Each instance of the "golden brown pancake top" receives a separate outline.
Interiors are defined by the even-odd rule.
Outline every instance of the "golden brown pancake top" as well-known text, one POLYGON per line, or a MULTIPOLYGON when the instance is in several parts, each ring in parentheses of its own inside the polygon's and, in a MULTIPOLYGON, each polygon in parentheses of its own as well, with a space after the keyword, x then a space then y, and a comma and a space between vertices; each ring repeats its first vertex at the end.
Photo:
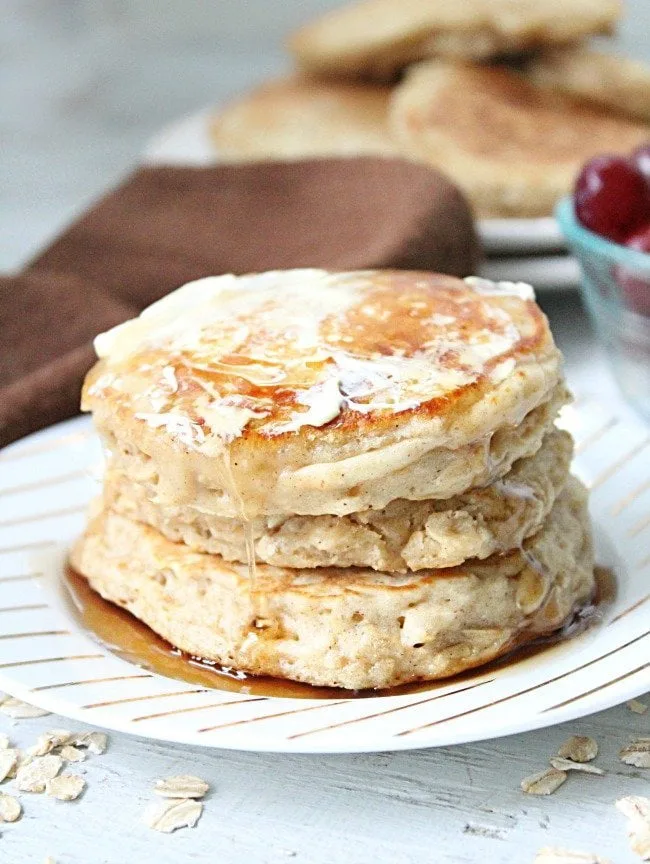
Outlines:
POLYGON ((161 428, 181 444, 201 449, 210 438, 229 442, 241 436, 281 437, 320 427, 361 428, 370 424, 385 425, 401 414, 443 415, 459 400, 517 373, 519 359, 552 346, 546 322, 527 286, 477 280, 473 283, 438 274, 401 271, 364 271, 336 274, 318 270, 297 270, 238 277, 213 277, 193 282, 146 310, 141 316, 97 338, 96 347, 102 360, 89 374, 84 390, 84 407, 91 410, 101 399, 154 428, 161 428))

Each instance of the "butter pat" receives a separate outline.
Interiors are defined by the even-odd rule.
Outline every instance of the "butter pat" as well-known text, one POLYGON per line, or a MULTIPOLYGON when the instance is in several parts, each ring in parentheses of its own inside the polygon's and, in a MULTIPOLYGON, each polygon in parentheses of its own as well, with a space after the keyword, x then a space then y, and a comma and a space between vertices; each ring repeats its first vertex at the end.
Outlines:
POLYGON ((376 412, 402 413, 476 382, 486 372, 496 384, 510 375, 515 365, 512 355, 522 337, 516 322, 523 308, 521 301, 535 297, 526 284, 471 278, 464 281, 435 274, 371 271, 332 273, 314 268, 246 275, 209 277, 187 284, 145 309, 138 317, 96 337, 94 347, 106 366, 88 392, 93 396, 102 382, 115 389, 115 381, 137 401, 136 417, 188 447, 210 451, 241 436, 251 424, 262 435, 271 437, 327 425, 345 411, 366 415, 376 412))

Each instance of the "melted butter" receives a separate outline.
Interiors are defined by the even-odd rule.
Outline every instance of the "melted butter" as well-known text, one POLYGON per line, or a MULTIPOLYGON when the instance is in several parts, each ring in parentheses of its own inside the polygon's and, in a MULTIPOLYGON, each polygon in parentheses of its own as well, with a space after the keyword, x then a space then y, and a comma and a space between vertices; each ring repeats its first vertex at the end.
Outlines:
MULTIPOLYGON (((97 337, 95 344, 98 355, 123 375, 125 394, 143 389, 129 386, 128 377, 147 380, 143 370, 178 363, 176 388, 164 387, 162 402, 150 392, 150 405, 136 409, 138 418, 201 450, 206 444, 191 427, 189 435, 178 418, 184 416, 204 430, 206 436, 228 440, 239 435, 252 423, 258 432, 271 436, 299 431, 304 426, 324 426, 343 412, 404 411, 473 383, 486 372, 501 380, 513 371, 512 351, 535 331, 525 303, 533 291, 519 283, 466 282, 433 274, 368 271, 336 275, 320 270, 295 270, 238 277, 211 277, 188 284, 144 310, 139 317, 97 337), (195 391, 209 377, 214 399, 196 417, 195 391), (238 406, 229 401, 240 395, 270 403, 270 407, 238 406), (140 370, 133 370, 141 356, 140 370)), ((89 385, 89 395, 101 395, 103 375, 89 385)))
POLYGON ((144 669, 178 680, 212 689, 263 696, 314 699, 369 698, 433 690, 492 674, 504 669, 525 669, 545 659, 549 653, 572 648, 566 641, 577 638, 600 622, 608 606, 614 602, 616 595, 616 579, 612 569, 596 567, 596 592, 591 602, 579 609, 565 627, 553 635, 522 644, 513 643, 510 653, 475 669, 438 681, 413 683, 385 690, 345 691, 338 688, 314 686, 288 680, 249 675, 184 653, 173 647, 128 612, 105 600, 90 588, 87 580, 68 567, 65 573, 64 586, 67 590, 68 610, 83 629, 114 654, 144 669))
POLYGON ((524 300, 535 301, 535 292, 533 288, 530 284, 522 282, 502 281, 494 281, 481 277, 467 276, 464 281, 474 289, 477 293, 489 296, 514 296, 524 300))
POLYGON ((288 422, 272 426, 270 430, 275 434, 298 431, 302 426, 311 426, 320 427, 337 417, 345 400, 340 391, 340 381, 336 378, 328 378, 324 382, 313 386, 299 396, 297 400, 299 404, 307 406, 307 412, 294 412, 288 422))
MULTIPOLYGON (((203 421, 210 427, 212 432, 220 441, 229 442, 240 436, 252 418, 260 418, 265 417, 267 412, 250 408, 242 405, 229 404, 227 399, 212 400, 202 405, 200 409, 203 421)), ((199 447, 202 451, 206 453, 206 447, 199 447)))
POLYGON ((209 364, 193 361, 191 365, 193 369, 211 374, 220 373, 231 376, 238 376, 259 387, 268 387, 287 382, 287 372, 281 367, 254 361, 242 364, 221 362, 212 360, 209 364))
POLYGON ((152 428, 164 428, 168 435, 191 449, 195 446, 199 447, 205 442, 205 435, 201 427, 184 414, 171 412, 136 412, 135 419, 144 421, 152 428))

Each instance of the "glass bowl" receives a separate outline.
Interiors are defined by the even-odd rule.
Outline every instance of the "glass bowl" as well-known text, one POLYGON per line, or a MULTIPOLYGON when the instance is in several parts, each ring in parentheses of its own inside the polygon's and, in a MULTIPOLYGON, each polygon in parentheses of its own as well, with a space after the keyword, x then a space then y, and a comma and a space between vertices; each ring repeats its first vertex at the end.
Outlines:
POLYGON ((582 272, 582 290, 588 311, 611 360, 618 383, 626 397, 646 419, 650 419, 650 255, 612 242, 586 229, 576 218, 572 199, 568 197, 558 203, 555 214, 570 249, 579 262, 582 272))

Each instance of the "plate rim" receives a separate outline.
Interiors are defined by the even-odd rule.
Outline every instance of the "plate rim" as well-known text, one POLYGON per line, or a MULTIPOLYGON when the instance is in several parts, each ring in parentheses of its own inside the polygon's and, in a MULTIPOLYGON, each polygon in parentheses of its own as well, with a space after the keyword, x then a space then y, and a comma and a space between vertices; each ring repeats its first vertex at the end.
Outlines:
MULTIPOLYGON (((447 734, 437 734, 434 739, 399 737, 381 733, 379 738, 356 739, 353 747, 348 746, 338 735, 325 740, 315 731, 313 741, 292 740, 278 735, 265 736, 263 732, 257 732, 249 746, 238 738, 222 739, 218 734, 201 739, 196 731, 185 734, 182 727, 170 735, 170 728, 164 725, 158 731, 150 726, 145 729, 135 729, 133 719, 125 719, 109 714, 91 718, 87 710, 62 696, 45 691, 34 691, 13 678, 10 672, 0 669, 0 689, 44 709, 85 724, 154 740, 221 749, 261 752, 320 754, 386 752, 444 746, 497 738, 527 732, 590 715, 646 693, 650 688, 650 663, 643 668, 631 671, 623 681, 607 681, 594 693, 584 694, 571 703, 542 711, 530 710, 523 722, 519 715, 497 727, 482 723, 456 734, 451 727, 447 734)), ((94 435, 89 417, 79 416, 36 432, 0 450, 0 472, 6 459, 24 451, 26 457, 39 451, 43 443, 83 437, 92 441, 94 435)), ((268 701, 289 701, 290 697, 271 697, 268 701)), ((153 673, 158 680, 178 682, 153 673)), ((397 696, 377 697, 383 700, 401 698, 397 696)), ((140 668, 127 661, 123 661, 133 668, 140 668)), ((341 701, 360 701, 343 697, 341 701)), ((74 621, 70 629, 74 633, 74 621)))
MULTIPOLYGON (((190 735, 179 734, 172 737, 164 732, 147 729, 146 734, 133 728, 133 723, 116 721, 102 722, 94 721, 84 714, 82 709, 60 702, 56 698, 38 694, 36 699, 27 687, 14 687, 14 693, 4 685, 5 676, 0 671, 0 688, 14 696, 51 713, 99 729, 122 733, 144 739, 191 746, 242 752, 277 753, 316 755, 395 752, 453 746, 503 738, 518 734, 524 734, 586 717, 617 706, 647 693, 650 686, 650 678, 641 686, 631 686, 613 700, 603 697, 594 701, 586 712, 575 706, 553 715, 540 713, 533 716, 536 722, 520 726, 514 721, 486 734, 476 727, 476 732, 455 736, 451 735, 432 742, 419 740, 412 742, 406 737, 385 738, 385 745, 379 746, 369 740, 367 746, 356 746, 352 749, 342 743, 302 744, 278 738, 269 738, 267 742, 259 735, 254 746, 246 747, 242 743, 216 739, 198 740, 190 735), (552 716, 550 723, 547 716, 552 716)), ((276 700, 280 697, 268 697, 276 700)))

